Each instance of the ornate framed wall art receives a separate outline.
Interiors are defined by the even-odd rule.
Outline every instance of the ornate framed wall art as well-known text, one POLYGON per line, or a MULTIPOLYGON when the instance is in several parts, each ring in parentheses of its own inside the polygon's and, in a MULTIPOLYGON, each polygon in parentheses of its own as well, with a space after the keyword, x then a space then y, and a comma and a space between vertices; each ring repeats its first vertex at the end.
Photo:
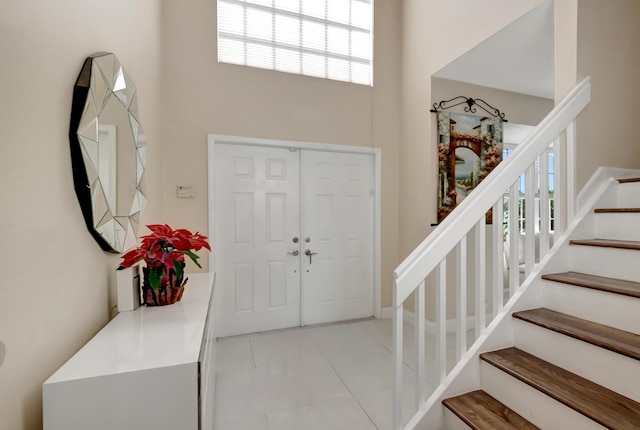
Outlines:
MULTIPOLYGON (((491 113, 486 116, 448 112, 439 110, 444 102, 439 105, 434 104, 434 110, 437 114, 438 181, 438 207, 437 218, 439 223, 502 161, 503 131, 504 114, 493 108, 497 114, 491 113)), ((469 102, 465 101, 470 106, 464 111, 477 112, 469 102)), ((487 216, 487 222, 491 223, 491 217, 487 216)), ((466 99, 476 103, 474 99, 466 99)))

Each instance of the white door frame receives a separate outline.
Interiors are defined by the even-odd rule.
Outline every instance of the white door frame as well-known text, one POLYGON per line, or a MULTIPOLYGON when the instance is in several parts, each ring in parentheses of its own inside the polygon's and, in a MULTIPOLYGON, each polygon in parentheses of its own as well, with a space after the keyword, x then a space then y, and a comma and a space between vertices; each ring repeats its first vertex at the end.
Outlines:
POLYGON ((208 225, 210 240, 214 251, 209 254, 209 270, 214 273, 218 267, 217 260, 215 229, 215 174, 213 170, 215 155, 215 144, 229 144, 259 146, 266 146, 282 148, 291 148, 308 150, 363 154, 369 154, 373 155, 374 175, 374 230, 373 234, 374 252, 374 272, 373 276, 374 282, 374 306, 373 313, 376 318, 382 318, 381 293, 381 221, 380 217, 381 211, 381 148, 314 143, 297 141, 277 140, 212 134, 208 134, 208 212, 208 225))

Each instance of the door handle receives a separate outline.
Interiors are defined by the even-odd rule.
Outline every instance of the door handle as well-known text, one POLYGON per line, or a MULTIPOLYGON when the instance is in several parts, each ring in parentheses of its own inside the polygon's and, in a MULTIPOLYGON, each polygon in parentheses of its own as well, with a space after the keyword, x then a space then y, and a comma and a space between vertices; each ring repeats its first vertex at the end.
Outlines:
POLYGON ((288 252, 287 254, 295 256, 298 256, 299 255, 299 251, 297 250, 292 251, 294 252, 288 252))
POLYGON ((310 252, 312 251, 308 249, 306 250, 305 251, 305 255, 309 257, 309 264, 312 264, 312 255, 316 255, 318 253, 314 252, 310 252))

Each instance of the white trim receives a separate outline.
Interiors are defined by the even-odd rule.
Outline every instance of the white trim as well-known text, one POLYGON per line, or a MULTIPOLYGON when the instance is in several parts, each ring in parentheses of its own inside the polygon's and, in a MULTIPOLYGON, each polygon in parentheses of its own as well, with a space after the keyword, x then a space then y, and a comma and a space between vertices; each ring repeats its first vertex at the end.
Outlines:
MULTIPOLYGON (((508 158, 508 162, 500 163, 490 175, 475 188, 471 198, 465 199, 456 208, 457 216, 447 218, 430 234, 416 248, 394 271, 396 303, 403 303, 415 289, 439 264, 461 239, 501 196, 506 188, 512 185, 520 175, 548 146, 550 141, 564 131, 569 123, 575 119, 590 101, 591 87, 587 77, 571 91, 540 123, 508 158)), ((437 309, 441 303, 436 303, 437 309)), ((559 171, 554 170, 554 175, 559 171)))
MULTIPOLYGON (((563 233, 554 240, 554 245, 535 267, 532 272, 498 314, 490 323, 480 337, 469 349, 463 359, 451 370, 445 382, 438 387, 427 401, 419 409, 405 428, 414 428, 416 424, 421 422, 436 423, 440 419, 442 408, 441 402, 444 398, 479 387, 480 381, 478 362, 480 353, 493 350, 513 344, 512 317, 512 311, 541 306, 540 298, 542 282, 540 278, 541 274, 555 270, 551 263, 558 260, 561 248, 568 244, 570 238, 607 189, 613 178, 607 175, 611 172, 620 172, 620 169, 600 168, 578 194, 578 201, 582 202, 574 220, 563 233), (584 193, 595 193, 588 196, 584 193)), ((632 175, 631 170, 627 170, 625 174, 632 175)))
POLYGON ((583 187, 578 194, 576 200, 577 207, 576 212, 580 212, 585 206, 589 207, 591 200, 590 200, 605 181, 612 183, 619 179, 638 177, 640 170, 612 167, 608 167, 600 166, 583 187))
MULTIPOLYGON (((361 154, 369 154, 373 155, 374 175, 374 230, 373 234, 374 248, 374 302, 373 315, 377 318, 383 318, 381 295, 381 160, 382 152, 380 148, 326 144, 298 141, 279 140, 234 136, 213 134, 208 134, 207 138, 208 158, 208 218, 208 225, 210 242, 215 244, 215 175, 212 168, 215 158, 215 144, 229 144, 283 148, 291 148, 315 151, 361 154)), ((217 267, 216 260, 218 252, 210 252, 209 257, 209 271, 214 272, 217 267)))
MULTIPOLYGON (((425 319, 425 330, 427 335, 436 335, 436 322, 425 319)), ((403 308, 403 321, 413 325, 415 324, 415 313, 403 308)), ((455 333, 457 330, 457 319, 447 319, 445 324, 447 333, 455 333)), ((476 322, 476 317, 468 314, 466 322, 466 330, 475 330, 476 322)), ((387 307, 382 309, 383 319, 385 318, 384 315, 388 315, 387 318, 392 318, 393 307, 387 307)), ((491 313, 486 313, 486 321, 490 321, 494 318, 491 313)))
POLYGON ((389 319, 393 318, 394 308, 391 306, 387 307, 381 308, 381 319, 389 319))

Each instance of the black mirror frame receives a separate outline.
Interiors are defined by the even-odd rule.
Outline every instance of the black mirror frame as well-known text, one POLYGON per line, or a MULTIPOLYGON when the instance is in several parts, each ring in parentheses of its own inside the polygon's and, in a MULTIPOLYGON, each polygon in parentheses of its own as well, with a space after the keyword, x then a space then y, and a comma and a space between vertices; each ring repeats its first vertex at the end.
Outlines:
MULTIPOLYGON (((85 109, 93 92, 91 89, 92 73, 104 73, 94 71, 94 63, 100 71, 100 60, 106 56, 112 56, 121 73, 124 72, 118 60, 113 53, 99 52, 86 58, 74 86, 71 110, 69 132, 70 151, 73 175, 74 187, 87 229, 103 251, 114 253, 125 252, 124 244, 128 242, 120 243, 116 237, 111 244, 108 237, 103 237, 95 224, 94 215, 94 202, 92 198, 93 191, 84 157, 79 129, 80 125, 84 120, 85 109)), ((137 126, 134 132, 134 145, 136 145, 136 151, 140 151, 141 146, 146 146, 146 142, 141 145, 142 128, 138 120, 135 84, 129 81, 127 75, 126 88, 133 87, 133 96, 124 107, 131 118, 137 122, 137 126)), ((125 227, 125 239, 131 233, 136 236, 144 202, 139 202, 139 211, 129 215, 129 228, 125 227), (134 224, 134 217, 138 218, 134 224)), ((141 164, 142 171, 136 180, 136 188, 141 198, 146 200, 141 187, 141 181, 144 175, 144 157, 136 161, 141 164)), ((120 99, 114 88, 108 88, 112 95, 120 99)), ((124 216, 111 212, 112 218, 118 218, 124 216)), ((97 125, 99 124, 100 112, 96 116, 97 125)), ((142 156, 137 152, 138 157, 142 156)))

